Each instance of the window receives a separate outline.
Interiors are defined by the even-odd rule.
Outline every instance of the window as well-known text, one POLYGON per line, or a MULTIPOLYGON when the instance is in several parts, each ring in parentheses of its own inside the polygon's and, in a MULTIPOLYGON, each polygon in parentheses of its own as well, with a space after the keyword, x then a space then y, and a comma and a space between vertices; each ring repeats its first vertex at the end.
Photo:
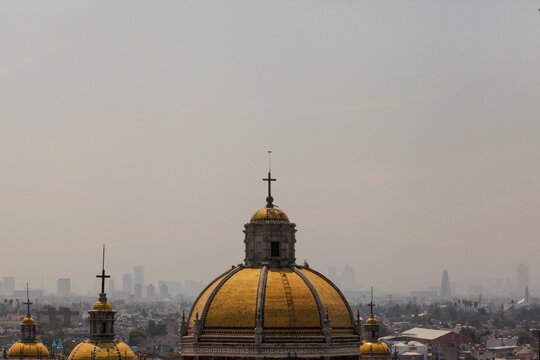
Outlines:
POLYGON ((272 242, 271 243, 271 256, 274 257, 279 257, 280 255, 280 246, 279 242, 274 241, 272 242))

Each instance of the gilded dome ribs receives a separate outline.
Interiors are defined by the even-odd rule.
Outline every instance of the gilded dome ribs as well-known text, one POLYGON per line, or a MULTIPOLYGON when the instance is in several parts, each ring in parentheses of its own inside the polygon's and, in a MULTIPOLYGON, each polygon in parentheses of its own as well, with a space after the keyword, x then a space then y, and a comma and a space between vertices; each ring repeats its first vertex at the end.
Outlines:
POLYGON ((319 317, 320 325, 322 326, 323 321, 325 318, 326 310, 324 305, 322 302, 320 297, 312 283, 303 275, 301 271, 299 271, 297 267, 293 266, 291 266, 291 268, 304 282, 307 285, 311 292, 316 302, 318 311, 319 311, 319 317))
MULTIPOLYGON (((263 266, 260 273, 257 294, 256 305, 257 303, 256 322, 256 336, 262 337, 263 333, 264 315, 264 305, 266 293, 266 288, 268 272, 268 266, 263 266)), ((262 341, 261 337, 258 341, 262 341)))
POLYGON ((203 330, 208 314, 209 309, 216 296, 219 291, 223 286, 230 278, 244 268, 240 266, 233 268, 227 275, 226 274, 223 278, 212 291, 204 307, 202 314, 200 314, 200 317, 202 326, 201 331, 203 330))

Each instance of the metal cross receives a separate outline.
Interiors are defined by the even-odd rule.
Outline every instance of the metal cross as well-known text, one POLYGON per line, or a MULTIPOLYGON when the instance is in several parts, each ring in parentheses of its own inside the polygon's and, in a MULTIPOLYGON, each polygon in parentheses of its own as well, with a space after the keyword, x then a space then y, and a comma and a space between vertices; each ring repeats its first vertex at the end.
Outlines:
POLYGON ((375 304, 373 302, 373 287, 371 287, 371 301, 368 305, 369 308, 370 306, 370 315, 373 315, 373 309, 375 306, 375 304))
POLYGON ((105 279, 111 277, 110 275, 106 275, 104 267, 105 257, 105 245, 103 245, 103 249, 102 268, 102 274, 100 275, 96 275, 97 278, 101 278, 102 279, 101 283, 101 294, 105 294, 105 279))
POLYGON ((27 284, 27 302, 23 302, 23 305, 27 305, 27 316, 30 316, 30 305, 34 304, 31 301, 30 303, 29 295, 29 291, 28 282, 27 284))

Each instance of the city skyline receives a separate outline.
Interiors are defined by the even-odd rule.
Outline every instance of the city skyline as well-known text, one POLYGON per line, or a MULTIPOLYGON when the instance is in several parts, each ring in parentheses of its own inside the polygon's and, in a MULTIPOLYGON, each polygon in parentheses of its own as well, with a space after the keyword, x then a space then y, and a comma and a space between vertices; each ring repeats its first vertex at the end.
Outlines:
MULTIPOLYGON (((474 283, 459 282, 459 288, 453 278, 449 283, 451 296, 441 296, 442 284, 437 285, 437 280, 406 289, 391 288, 378 286, 376 281, 362 278, 361 274, 357 274, 356 268, 350 264, 345 264, 341 267, 330 265, 324 273, 346 291, 366 291, 375 285, 380 293, 388 294, 410 295, 415 292, 432 291, 437 293, 437 297, 446 298, 461 296, 472 296, 485 295, 489 296, 518 297, 523 296, 526 286, 532 292, 532 296, 537 296, 539 289, 534 287, 530 288, 529 283, 528 265, 521 263, 515 269, 517 274, 514 279, 510 276, 499 278, 493 278, 488 282, 484 283, 472 282, 474 283), (525 287, 522 282, 527 283, 525 287)), ((33 290, 39 291, 44 290, 50 295, 59 293, 60 282, 68 283, 67 290, 68 294, 83 295, 92 295, 95 291, 95 286, 99 286, 99 280, 94 280, 91 288, 85 289, 75 282, 75 287, 72 286, 72 278, 56 278, 54 288, 49 288, 45 286, 33 286, 33 290)), ((136 296, 135 292, 133 276, 136 268, 142 268, 144 277, 144 265, 133 266, 133 272, 110 277, 108 288, 108 292, 111 292, 111 285, 113 288, 118 280, 119 287, 113 290, 117 292, 126 293, 136 296)), ((161 284, 190 284, 200 283, 202 287, 208 283, 205 279, 174 279, 151 278, 153 279, 142 284, 140 298, 146 298, 146 286, 153 285, 157 295, 161 284)), ((0 296, 6 296, 10 290, 23 291, 28 281, 23 279, 17 280, 17 276, 4 276, 0 284, 0 296), (7 291, 4 285, 7 278, 10 282, 7 291)), ((443 276, 443 281, 449 277, 447 269, 440 269, 443 276)), ((195 286, 195 290, 188 290, 188 294, 196 293, 200 287, 195 286)))

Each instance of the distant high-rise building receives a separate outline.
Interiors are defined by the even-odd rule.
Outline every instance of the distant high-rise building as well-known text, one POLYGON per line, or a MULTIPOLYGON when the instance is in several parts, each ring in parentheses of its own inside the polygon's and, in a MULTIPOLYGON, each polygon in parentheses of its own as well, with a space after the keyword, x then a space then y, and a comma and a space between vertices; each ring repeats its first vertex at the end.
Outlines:
POLYGON ((335 282, 339 281, 338 280, 338 276, 336 267, 330 266, 328 269, 328 275, 329 279, 333 280, 335 282))
POLYGON ((169 297, 168 284, 166 281, 160 281, 158 284, 159 293, 159 297, 162 299, 168 298, 169 297))
POLYGON ((152 284, 148 284, 146 287, 146 298, 149 300, 154 300, 156 299, 156 295, 155 286, 152 284))
POLYGON ((440 295, 442 299, 450 299, 451 297, 451 291, 448 273, 447 270, 443 270, 442 278, 441 282, 440 295))
POLYGON ((528 287, 529 283, 529 269, 527 265, 525 264, 519 264, 517 268, 517 282, 518 290, 517 288, 518 293, 522 294, 525 288, 528 287))
POLYGON ((131 274, 124 274, 123 277, 123 285, 122 289, 124 293, 128 294, 132 294, 133 290, 133 278, 131 274))
POLYGON ((135 266, 133 269, 133 275, 134 285, 141 284, 139 285, 144 286, 144 267, 142 266, 135 266))
POLYGON ((12 296, 15 290, 15 277, 11 276, 7 276, 3 278, 3 294, 6 296, 12 296))
POLYGON ((345 290, 354 290, 357 288, 356 279, 356 274, 355 269, 352 265, 346 264, 344 268, 343 273, 341 279, 341 285, 344 289, 345 290))
POLYGON ((57 281, 57 295, 60 297, 67 297, 71 296, 71 279, 69 278, 59 278, 57 281))
POLYGON ((143 289, 142 285, 138 283, 134 285, 134 297, 137 301, 138 300, 142 299, 143 295, 143 289))

